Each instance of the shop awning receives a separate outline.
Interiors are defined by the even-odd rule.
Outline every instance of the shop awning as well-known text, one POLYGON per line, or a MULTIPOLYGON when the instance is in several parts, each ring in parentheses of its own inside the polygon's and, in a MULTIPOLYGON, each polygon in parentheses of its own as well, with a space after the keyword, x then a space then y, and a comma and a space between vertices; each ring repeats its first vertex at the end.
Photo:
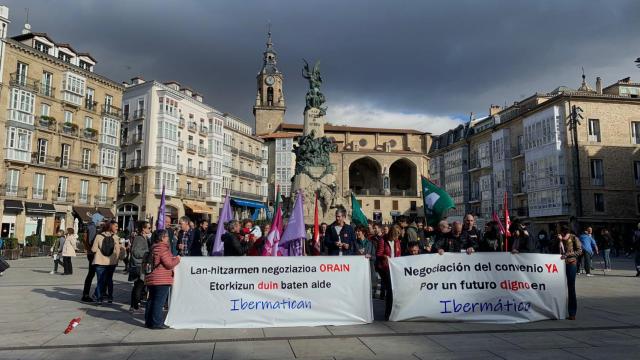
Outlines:
POLYGON ((104 216, 105 219, 114 219, 116 218, 110 208, 99 208, 98 207, 97 212, 104 216))
POLYGON ((25 209, 27 213, 37 214, 41 214, 50 215, 55 214, 55 207, 51 204, 47 203, 43 203, 25 202, 25 209))
POLYGON ((55 211, 58 213, 65 213, 68 211, 68 207, 69 206, 65 205, 54 204, 55 211))
POLYGON ((211 214, 213 211, 210 207, 205 204, 200 203, 195 201, 183 200, 184 206, 185 206, 191 209, 193 213, 206 214, 211 214))
POLYGON ((91 222, 91 216, 96 212, 95 208, 89 207, 73 206, 73 210, 77 215, 83 223, 87 223, 91 222))
POLYGON ((6 212, 15 213, 19 213, 23 211, 23 202, 18 200, 4 200, 4 211, 6 212))
POLYGON ((231 202, 232 201, 234 205, 245 207, 258 208, 266 208, 265 204, 260 202, 253 201, 241 199, 231 198, 231 202))

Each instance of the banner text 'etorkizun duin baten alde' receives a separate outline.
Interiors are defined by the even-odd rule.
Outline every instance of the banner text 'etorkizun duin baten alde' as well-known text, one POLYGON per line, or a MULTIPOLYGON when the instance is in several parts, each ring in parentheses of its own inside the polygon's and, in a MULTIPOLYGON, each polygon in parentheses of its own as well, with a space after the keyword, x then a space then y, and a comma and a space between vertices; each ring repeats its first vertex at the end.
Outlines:
POLYGON ((236 328, 365 324, 373 321, 370 290, 370 273, 368 260, 363 257, 350 256, 340 257, 266 257, 184 257, 176 269, 169 313, 165 323, 174 328, 236 328))
POLYGON ((469 255, 462 253, 446 253, 442 255, 420 255, 390 259, 390 266, 394 299, 390 320, 395 321, 410 320, 463 321, 506 323, 524 322, 550 319, 565 319, 567 304, 567 293, 564 264, 559 255, 496 253, 476 253, 469 255))

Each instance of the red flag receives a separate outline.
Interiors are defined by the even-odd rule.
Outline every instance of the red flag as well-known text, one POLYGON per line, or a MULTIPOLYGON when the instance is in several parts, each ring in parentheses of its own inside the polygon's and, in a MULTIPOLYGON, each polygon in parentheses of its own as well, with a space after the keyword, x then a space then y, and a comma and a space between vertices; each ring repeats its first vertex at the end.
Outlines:
POLYGON ((498 228, 500 232, 500 234, 504 235, 505 234, 505 230, 503 225, 496 212, 494 210, 492 213, 492 220, 497 223, 498 228))
POLYGON ((505 251, 509 251, 508 240, 511 235, 509 229, 511 225, 511 223, 509 215, 508 204, 507 193, 505 190, 504 196, 503 205, 505 224, 505 251))
POLYGON ((319 226, 318 203, 318 197, 316 191, 315 198, 314 223, 312 243, 312 254, 315 256, 320 255, 321 252, 319 226))

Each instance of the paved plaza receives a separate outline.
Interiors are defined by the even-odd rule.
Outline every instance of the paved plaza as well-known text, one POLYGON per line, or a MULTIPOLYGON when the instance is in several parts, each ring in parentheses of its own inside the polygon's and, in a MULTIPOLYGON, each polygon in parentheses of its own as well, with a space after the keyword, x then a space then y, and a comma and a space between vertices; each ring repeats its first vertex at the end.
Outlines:
MULTIPOLYGON (((74 276, 49 275, 52 261, 48 258, 29 258, 11 262, 12 267, 0 279, 0 359, 173 359, 358 359, 587 359, 640 359, 640 279, 636 278, 632 259, 614 258, 614 271, 605 274, 597 269, 594 277, 578 276, 578 321, 545 321, 526 324, 508 325, 429 322, 381 322, 384 305, 381 300, 374 300, 375 322, 367 325, 332 327, 242 329, 150 330, 143 328, 143 315, 132 315, 127 311, 131 287, 120 267, 115 279, 115 304, 99 307, 80 303, 83 279, 86 273, 86 259, 74 258, 74 276), (71 319, 82 315, 81 324, 69 335, 62 334, 71 319)), ((602 262, 595 261, 596 269, 602 262)), ((199 311, 217 311, 213 308, 199 311)))

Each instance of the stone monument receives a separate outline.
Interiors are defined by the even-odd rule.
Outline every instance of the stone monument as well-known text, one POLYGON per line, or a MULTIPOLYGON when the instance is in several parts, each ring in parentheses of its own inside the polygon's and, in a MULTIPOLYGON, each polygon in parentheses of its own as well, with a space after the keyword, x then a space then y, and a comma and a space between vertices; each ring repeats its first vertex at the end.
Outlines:
POLYGON ((293 181, 293 191, 303 190, 305 207, 305 223, 312 224, 314 220, 314 208, 315 194, 318 193, 319 209, 319 217, 321 221, 326 218, 331 219, 331 209, 342 206, 342 199, 330 159, 330 153, 337 151, 337 146, 324 135, 326 107, 322 107, 326 99, 319 89, 322 82, 319 62, 317 62, 311 70, 307 61, 303 59, 304 63, 302 76, 309 81, 309 89, 306 95, 306 106, 304 112, 304 118, 303 135, 298 138, 293 150, 296 156, 295 173, 293 181))

